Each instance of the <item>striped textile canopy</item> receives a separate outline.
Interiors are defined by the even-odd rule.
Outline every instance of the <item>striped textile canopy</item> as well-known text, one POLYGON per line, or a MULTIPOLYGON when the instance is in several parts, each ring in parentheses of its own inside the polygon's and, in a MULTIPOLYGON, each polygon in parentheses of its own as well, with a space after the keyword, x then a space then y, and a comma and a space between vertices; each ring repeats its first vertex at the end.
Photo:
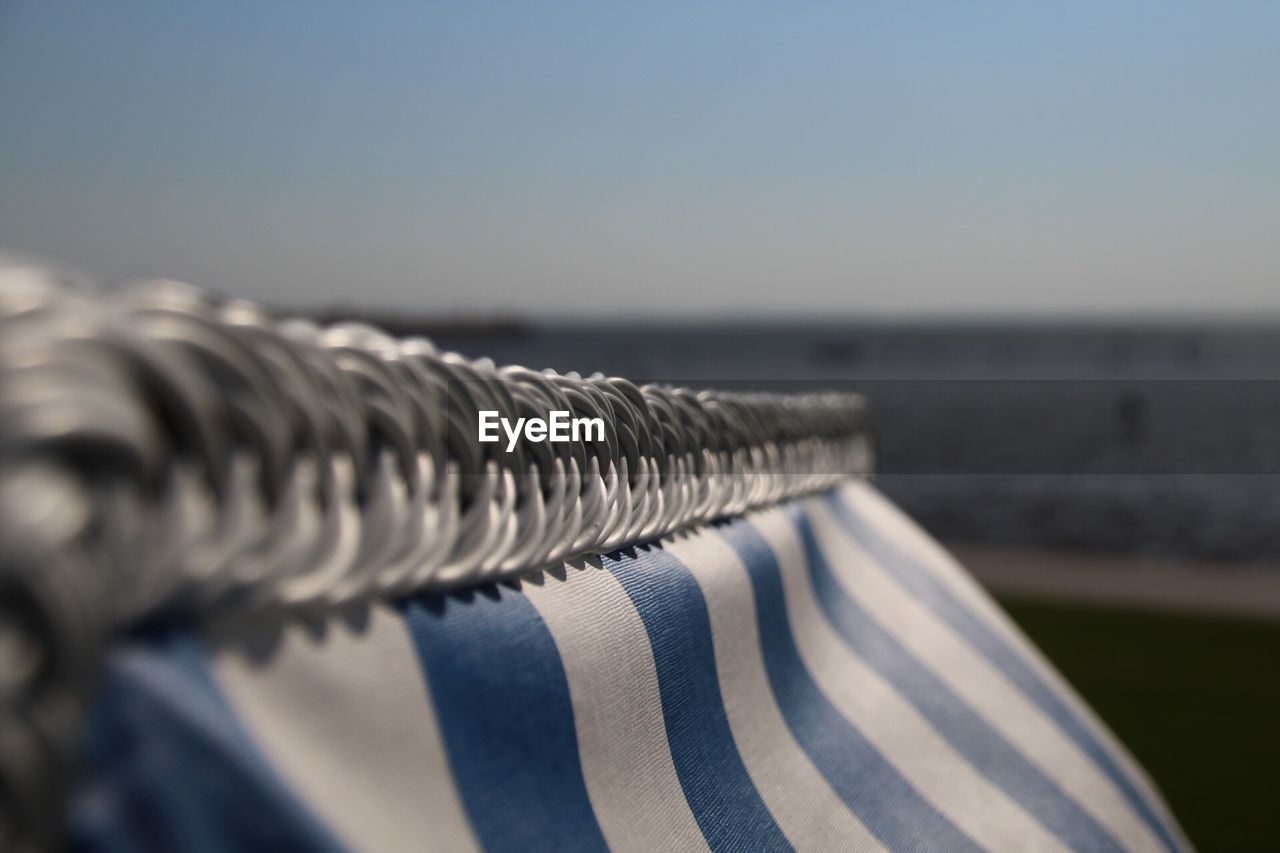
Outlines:
POLYGON ((658 541, 461 591, 423 594, 309 618, 228 613, 199 625, 151 626, 113 651, 89 723, 83 765, 70 813, 74 842, 83 850, 692 850, 696 849, 909 850, 1177 850, 1189 846, 1149 780, 1106 729, 962 568, 866 483, 855 483, 672 535, 658 541))
POLYGON ((497 364, 355 324, 278 320, 251 303, 213 299, 169 281, 103 294, 71 288, 40 270, 0 271, 0 655, 7 663, 0 699, 0 849, 55 850, 67 836, 80 851, 397 850, 1179 850, 1189 845, 1140 768, 967 574, 867 484, 874 450, 865 400, 857 393, 701 390, 497 364), (488 415, 507 425, 572 414, 599 432, 552 445, 531 433, 504 448, 475 431, 488 415))

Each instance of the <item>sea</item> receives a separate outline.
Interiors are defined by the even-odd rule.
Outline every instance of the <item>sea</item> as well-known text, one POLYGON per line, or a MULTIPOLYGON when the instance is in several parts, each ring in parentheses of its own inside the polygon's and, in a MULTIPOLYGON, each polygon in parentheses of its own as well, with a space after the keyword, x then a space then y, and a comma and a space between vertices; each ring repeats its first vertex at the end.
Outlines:
POLYGON ((453 323, 394 316, 366 318, 399 334, 425 334, 442 348, 503 363, 690 386, 784 390, 825 388, 855 390, 867 397, 874 425, 877 485, 934 534, 952 541, 1146 554, 1197 560, 1280 563, 1280 328, 1263 323, 843 322, 543 322, 453 323))

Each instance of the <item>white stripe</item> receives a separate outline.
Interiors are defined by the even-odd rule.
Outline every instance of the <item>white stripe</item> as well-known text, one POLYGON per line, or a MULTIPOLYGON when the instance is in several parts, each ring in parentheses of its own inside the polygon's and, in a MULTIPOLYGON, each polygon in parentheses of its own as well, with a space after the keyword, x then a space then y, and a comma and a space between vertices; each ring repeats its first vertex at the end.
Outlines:
POLYGON ((1080 697, 1048 660, 964 567, 902 511, 870 485, 861 481, 851 481, 841 491, 844 498, 906 553, 911 555, 978 617, 1001 637, 1082 721, 1087 729, 1118 762, 1126 774, 1171 829, 1184 849, 1192 848, 1152 780, 1109 728, 1080 697))
POLYGON ((830 568, 841 587, 928 669, 1124 845, 1145 849, 1160 849, 1160 843, 1114 785, 1080 749, 1063 734, 1062 730, 981 654, 926 607, 896 584, 856 542, 820 499, 805 503, 813 530, 830 568))
POLYGON ((596 562, 580 567, 567 567, 562 580, 546 572, 537 581, 522 580, 522 589, 553 635, 567 676, 583 773, 592 806, 609 846, 614 850, 709 849, 687 802, 670 754, 654 660, 645 625, 618 580, 596 562))
POLYGON ((769 542, 781 570, 786 608, 796 645, 807 670, 830 701, 935 808, 978 844, 993 850, 1066 850, 1062 843, 969 764, 905 698, 849 648, 825 619, 808 576, 806 555, 793 523, 782 511, 775 509, 748 517, 754 528, 769 542))
POLYGON ((362 851, 474 850, 478 847, 454 785, 425 680, 404 620, 385 606, 376 604, 350 620, 339 617, 312 624, 288 622, 271 635, 243 624, 215 626, 210 632, 217 646, 212 665, 216 680, 258 747, 305 804, 351 849, 362 851))
POLYGON ((885 849, 848 808, 804 752, 785 721, 773 695, 762 656, 752 588, 746 572, 733 548, 711 529, 705 529, 668 543, 665 549, 688 568, 700 586, 709 614, 720 691, 733 739, 753 784, 788 840, 800 851, 852 850, 869 851, 885 849))

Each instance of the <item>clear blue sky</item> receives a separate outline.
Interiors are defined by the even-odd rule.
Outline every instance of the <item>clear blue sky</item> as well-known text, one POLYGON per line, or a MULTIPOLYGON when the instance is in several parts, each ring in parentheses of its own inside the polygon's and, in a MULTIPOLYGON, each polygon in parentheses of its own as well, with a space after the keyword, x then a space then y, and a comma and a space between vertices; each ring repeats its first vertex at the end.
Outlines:
POLYGON ((1280 313, 1280 2, 753 3, 110 2, 39 2, 0 3, 0 246, 56 256, 108 277, 157 273, 254 298, 294 304, 331 301, 443 311, 512 309, 534 314, 953 314, 1280 313))

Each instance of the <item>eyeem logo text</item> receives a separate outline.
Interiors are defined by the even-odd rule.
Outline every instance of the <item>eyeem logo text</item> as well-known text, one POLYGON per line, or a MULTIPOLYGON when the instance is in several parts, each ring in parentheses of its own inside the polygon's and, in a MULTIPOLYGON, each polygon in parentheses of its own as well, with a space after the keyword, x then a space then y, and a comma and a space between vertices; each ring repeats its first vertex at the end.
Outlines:
POLYGON ((530 442, 603 441, 605 434, 603 418, 571 417, 570 412, 562 410, 551 410, 547 419, 537 418, 517 418, 514 423, 493 410, 480 410, 478 414, 478 440, 483 443, 500 442, 499 428, 507 436, 506 452, 512 452, 521 437, 530 442))

